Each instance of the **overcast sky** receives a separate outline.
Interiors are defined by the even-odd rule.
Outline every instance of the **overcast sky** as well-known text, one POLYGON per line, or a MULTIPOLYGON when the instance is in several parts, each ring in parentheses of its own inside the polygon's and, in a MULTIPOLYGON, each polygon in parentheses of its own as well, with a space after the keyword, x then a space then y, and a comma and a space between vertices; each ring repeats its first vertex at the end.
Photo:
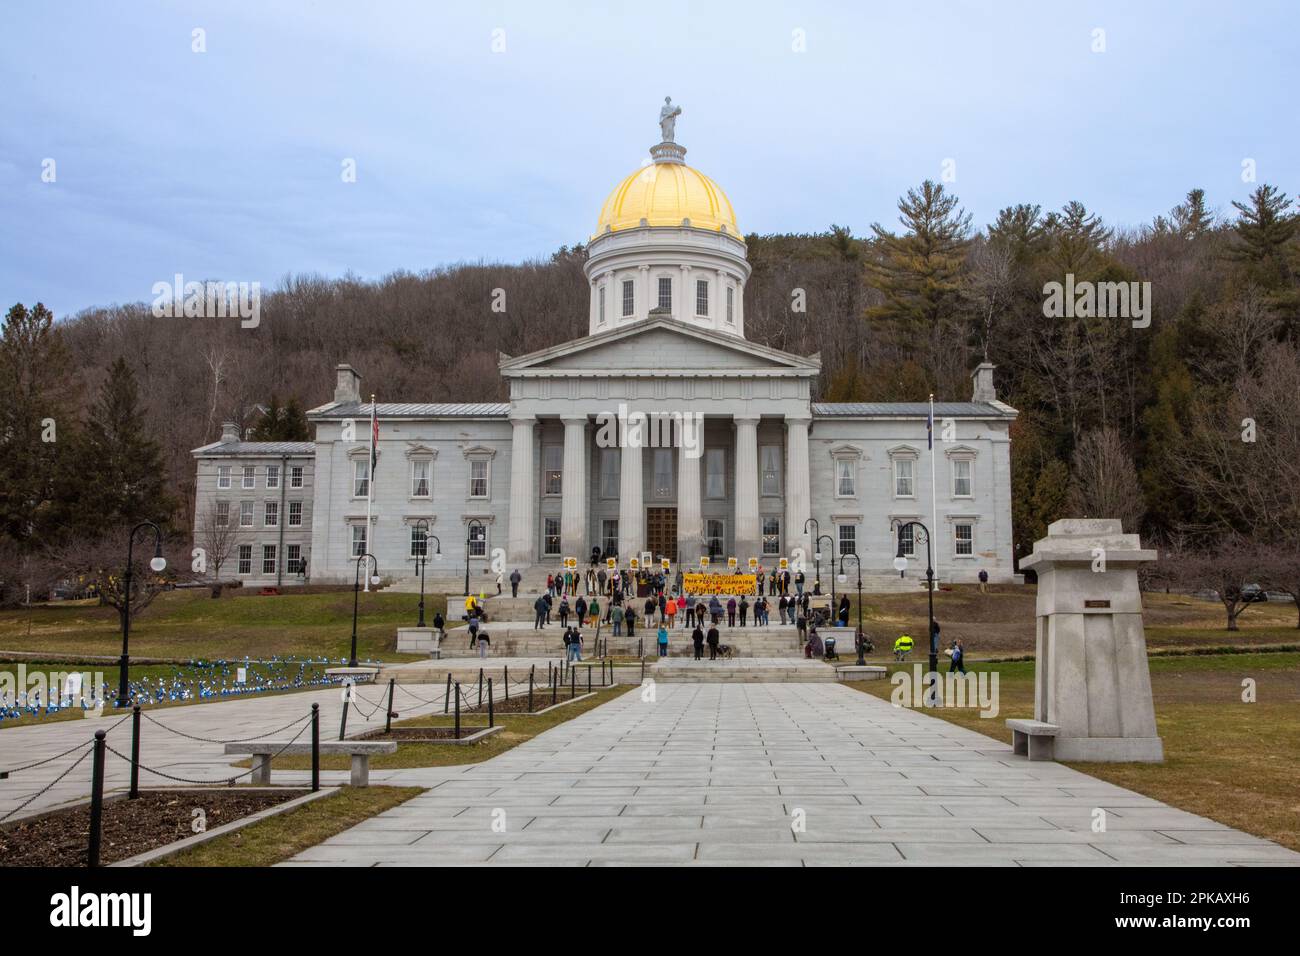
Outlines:
POLYGON ((1004 205, 1031 200, 1053 209, 1075 197, 1120 226, 1144 223, 1199 185, 1223 211, 1254 188, 1242 179, 1242 160, 1254 159, 1259 180, 1300 192, 1296 98, 1300 15, 1283 2, 754 2, 559 3, 530 2, 81 2, 5 0, 0 8, 0 300, 45 302, 61 316, 88 306, 151 300, 151 285, 174 276, 276 284, 288 272, 369 277, 463 261, 521 261, 588 239, 608 189, 639 164, 658 137, 657 112, 666 93, 684 108, 676 129, 691 162, 729 192, 744 232, 809 232, 838 222, 863 235, 874 220, 894 224, 896 197, 954 160, 954 189, 982 227, 1004 205), (356 163, 356 183, 343 182, 343 163, 356 163), (202 30, 207 52, 193 53, 195 28, 202 30), (41 179, 52 158, 55 182, 41 179))

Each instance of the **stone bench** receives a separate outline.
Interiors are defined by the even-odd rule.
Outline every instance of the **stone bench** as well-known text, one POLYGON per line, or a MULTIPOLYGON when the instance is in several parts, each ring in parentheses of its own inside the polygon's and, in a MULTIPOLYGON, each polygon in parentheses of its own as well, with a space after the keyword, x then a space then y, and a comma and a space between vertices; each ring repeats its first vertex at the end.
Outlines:
MULTIPOLYGON (((351 785, 355 787, 368 787, 369 759, 372 754, 389 754, 397 752, 397 743, 392 741, 345 741, 322 741, 319 745, 319 753, 323 755, 334 755, 345 754, 351 757, 351 785)), ((263 741, 246 743, 229 743, 225 745, 225 754, 252 755, 253 766, 252 783, 260 785, 270 785, 271 762, 273 755, 311 755, 312 743, 291 743, 286 746, 284 742, 263 741)))
POLYGON ((1005 722, 1013 733, 1013 753, 1027 757, 1031 761, 1054 760, 1054 742, 1060 728, 1056 725, 1029 719, 1010 719, 1005 722))

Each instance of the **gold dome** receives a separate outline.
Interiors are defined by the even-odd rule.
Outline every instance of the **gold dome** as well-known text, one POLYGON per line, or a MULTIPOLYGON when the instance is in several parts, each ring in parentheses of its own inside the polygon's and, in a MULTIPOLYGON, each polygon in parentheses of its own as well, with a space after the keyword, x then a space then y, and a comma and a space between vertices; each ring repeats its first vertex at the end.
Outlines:
POLYGON ((684 219, 689 219, 691 227, 715 231, 723 231, 739 239, 740 234, 731 202, 721 188, 707 176, 681 162, 657 161, 630 174, 610 194, 602 207, 594 239, 609 230, 616 232, 640 227, 644 218, 648 226, 681 226, 684 219))

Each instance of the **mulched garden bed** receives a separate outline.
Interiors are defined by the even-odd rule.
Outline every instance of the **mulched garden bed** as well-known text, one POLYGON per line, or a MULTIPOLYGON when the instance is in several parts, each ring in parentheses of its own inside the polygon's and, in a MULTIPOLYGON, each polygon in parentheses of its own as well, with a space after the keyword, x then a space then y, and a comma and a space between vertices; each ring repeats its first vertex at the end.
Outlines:
MULTIPOLYGON (((195 835, 192 826, 194 809, 203 809, 207 831, 306 794, 307 790, 294 788, 256 789, 222 787, 191 790, 168 790, 142 791, 139 799, 106 799, 103 809, 100 864, 109 864, 195 835)), ((17 821, 0 828, 0 866, 84 867, 87 863, 90 808, 89 803, 17 821)))

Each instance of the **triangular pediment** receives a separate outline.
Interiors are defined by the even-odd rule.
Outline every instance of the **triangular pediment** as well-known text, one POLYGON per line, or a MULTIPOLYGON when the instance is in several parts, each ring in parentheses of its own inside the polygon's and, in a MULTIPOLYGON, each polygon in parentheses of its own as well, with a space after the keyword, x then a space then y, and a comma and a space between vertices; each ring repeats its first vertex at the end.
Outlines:
POLYGON ((588 371, 607 374, 611 371, 647 372, 712 373, 731 371, 763 371, 799 375, 814 375, 821 369, 819 356, 804 357, 769 348, 743 339, 693 327, 677 320, 659 318, 636 322, 619 328, 563 343, 526 355, 502 358, 500 365, 503 375, 581 372, 588 371))

